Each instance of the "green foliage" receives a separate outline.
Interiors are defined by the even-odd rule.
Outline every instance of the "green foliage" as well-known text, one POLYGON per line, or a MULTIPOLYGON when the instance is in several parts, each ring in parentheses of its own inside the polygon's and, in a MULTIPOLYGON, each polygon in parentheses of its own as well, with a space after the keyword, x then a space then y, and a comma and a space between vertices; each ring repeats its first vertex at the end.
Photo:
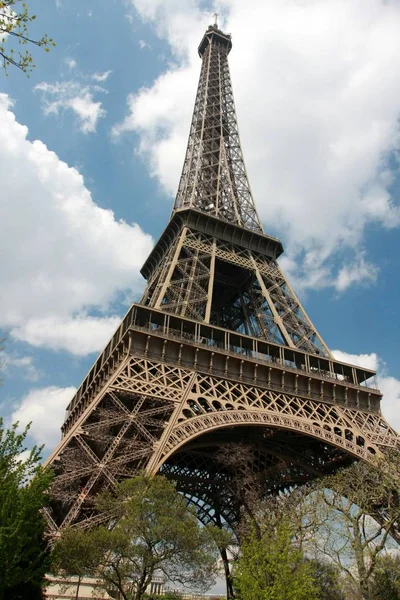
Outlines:
POLYGON ((87 532, 81 529, 64 529, 62 536, 57 541, 53 549, 52 555, 51 568, 52 572, 63 577, 72 576, 77 577, 76 594, 77 599, 79 596, 79 592, 82 579, 88 574, 94 571, 100 563, 101 559, 101 555, 98 548, 93 544, 89 543, 90 537, 87 532))
POLYGON ((381 557, 378 559, 375 573, 371 588, 371 600, 400 600, 400 556, 394 556, 386 555, 385 557, 381 557))
POLYGON ((379 508, 383 508, 389 519, 394 522, 400 518, 400 508, 397 491, 400 487, 400 458, 397 451, 388 449, 384 457, 376 458, 375 464, 367 463, 363 461, 355 462, 350 466, 340 470, 336 473, 321 480, 320 487, 328 488, 345 497, 353 504, 363 509, 366 513, 380 517, 379 508))
POLYGON ((14 424, 10 430, 4 429, 2 419, 0 419, 0 600, 15 600, 41 598, 40 591, 44 583, 44 578, 49 562, 49 554, 44 537, 45 523, 40 511, 47 504, 47 493, 51 479, 51 474, 41 466, 41 448, 34 447, 29 453, 24 446, 29 427, 19 434, 17 430, 18 424, 14 424), (22 452, 28 452, 26 457, 21 456, 22 452))
POLYGON ((388 452, 386 456, 376 459, 376 464, 372 465, 361 461, 319 481, 319 489, 313 497, 313 504, 316 509, 316 519, 320 524, 314 547, 316 551, 329 557, 355 585, 362 598, 369 598, 370 590, 381 553, 392 543, 390 536, 392 530, 400 520, 400 508, 397 491, 400 486, 400 461, 397 453, 388 452))
POLYGON ((79 557, 85 546, 93 564, 84 564, 87 573, 97 577, 106 591, 113 597, 118 592, 124 600, 139 600, 150 583, 154 572, 160 570, 171 580, 184 585, 189 583, 191 588, 203 589, 213 583, 216 568, 217 548, 210 531, 200 526, 194 513, 189 510, 183 496, 177 493, 172 483, 162 476, 152 478, 142 475, 118 484, 113 492, 107 492, 99 497, 98 506, 101 511, 109 514, 111 525, 98 527, 89 532, 70 531, 67 538, 62 539, 60 544, 64 544, 64 551, 56 550, 56 554, 65 558, 58 563, 58 569, 75 571, 78 576, 79 557), (68 557, 68 553, 76 553, 76 557, 68 557))
POLYGON ((3 69, 7 72, 9 65, 15 66, 27 74, 33 70, 34 66, 32 55, 27 48, 23 49, 20 47, 32 44, 42 48, 47 52, 55 45, 54 40, 45 34, 38 40, 31 39, 29 36, 29 27, 35 20, 37 16, 30 13, 27 4, 24 0, 0 0, 0 54, 3 69), (13 47, 13 43, 17 42, 18 50, 13 47))
POLYGON ((310 567, 311 573, 315 581, 318 582, 318 600, 348 600, 345 596, 342 590, 342 583, 339 578, 340 572, 338 568, 332 563, 324 560, 312 559, 307 561, 310 567))
POLYGON ((318 587, 312 574, 312 570, 309 563, 305 561, 302 553, 292 542, 293 532, 287 520, 283 518, 277 524, 274 531, 267 530, 259 538, 253 533, 243 542, 241 555, 235 567, 234 578, 239 598, 243 600, 318 600, 318 587))

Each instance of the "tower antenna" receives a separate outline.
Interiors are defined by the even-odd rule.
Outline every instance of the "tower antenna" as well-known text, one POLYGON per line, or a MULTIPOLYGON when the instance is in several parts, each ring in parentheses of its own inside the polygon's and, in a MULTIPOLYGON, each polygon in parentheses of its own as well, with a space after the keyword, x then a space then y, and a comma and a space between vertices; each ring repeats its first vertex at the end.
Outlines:
POLYGON ((214 23, 215 27, 218 27, 218 15, 219 17, 218 13, 214 13, 215 22, 214 23))

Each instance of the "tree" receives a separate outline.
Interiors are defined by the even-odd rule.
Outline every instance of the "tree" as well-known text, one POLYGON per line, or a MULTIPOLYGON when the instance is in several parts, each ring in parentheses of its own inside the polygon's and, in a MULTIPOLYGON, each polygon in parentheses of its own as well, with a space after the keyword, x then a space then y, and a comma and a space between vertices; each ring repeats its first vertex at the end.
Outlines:
MULTIPOLYGON (((295 541, 300 551, 307 539, 312 538, 314 529, 314 523, 309 517, 308 512, 309 506, 308 497, 311 490, 307 484, 295 488, 289 487, 277 494, 272 491, 280 488, 280 462, 275 466, 271 461, 271 456, 266 452, 264 436, 259 439, 255 436, 251 443, 227 443, 220 448, 216 458, 222 470, 226 472, 226 488, 224 501, 228 497, 232 506, 238 510, 238 521, 235 525, 235 533, 238 540, 246 539, 250 534, 261 540, 267 527, 272 532, 280 520, 289 516, 295 541)), ((221 551, 227 585, 227 598, 235 598, 232 586, 232 569, 239 555, 231 543, 229 548, 232 559, 228 560, 228 554, 221 551)))
POLYGON ((372 600, 400 600, 400 557, 398 556, 386 555, 378 559, 375 573, 372 584, 371 596, 372 600))
MULTIPOLYGON (((271 465, 271 458, 265 451, 265 438, 249 443, 228 443, 221 447, 216 458, 221 467, 227 474, 225 497, 228 496, 233 507, 237 507, 239 520, 235 527, 235 533, 238 539, 244 539, 251 534, 260 540, 266 527, 274 528, 279 520, 286 515, 290 515, 294 535, 300 550, 304 539, 312 534, 311 530, 312 524, 306 517, 307 505, 306 499, 309 491, 307 486, 301 486, 283 491, 278 495, 270 493, 276 483, 278 488, 280 475, 279 468, 275 473, 271 465)), ((236 552, 232 552, 232 541, 230 547, 230 554, 234 559, 229 560, 228 553, 221 547, 221 553, 227 586, 227 598, 234 598, 234 591, 232 585, 232 567, 238 556, 236 552)))
POLYGON ((334 564, 325 560, 317 559, 307 559, 310 567, 311 573, 314 579, 318 584, 319 589, 318 592, 318 600, 349 600, 342 590, 342 581, 340 581, 340 571, 334 564))
POLYGON ((293 542, 293 530, 287 518, 282 518, 277 524, 273 531, 267 529, 260 537, 253 532, 244 542, 241 549, 241 555, 235 566, 234 573, 235 584, 240 598, 244 600, 318 600, 318 586, 313 576, 310 564, 305 560, 302 552, 293 542))
MULTIPOLYGON (((162 476, 151 478, 141 475, 132 479, 119 483, 113 491, 106 492, 99 498, 98 505, 102 512, 108 513, 111 525, 99 527, 83 534, 86 540, 86 547, 90 555, 98 557, 96 566, 87 565, 89 574, 95 576, 106 591, 113 597, 119 594, 123 600, 140 600, 156 570, 162 571, 169 580, 185 585, 190 584, 191 589, 204 589, 213 583, 217 567, 217 549, 211 532, 205 527, 201 527, 194 513, 189 510, 183 496, 177 493, 172 483, 162 476)), ((70 530, 68 540, 64 539, 65 549, 72 552, 81 546, 77 537, 83 535, 70 530)), ((70 563, 68 558, 61 566, 66 572, 70 563)), ((75 568, 75 574, 79 574, 75 568)))
POLYGON ((214 516, 217 525, 212 526, 208 526, 211 535, 219 551, 226 583, 226 598, 229 600, 235 598, 231 568, 231 564, 235 559, 237 553, 238 541, 236 536, 227 524, 223 524, 220 515, 216 514, 214 516))
POLYGON ((400 521, 400 512, 397 490, 397 473, 391 469, 388 460, 379 460, 376 466, 362 462, 356 463, 322 480, 310 506, 314 506, 318 514, 316 520, 320 523, 319 533, 315 538, 315 546, 318 552, 327 556, 357 585, 362 599, 371 600, 370 586, 376 569, 379 556, 390 541, 391 533, 400 521))
POLYGON ((17 422, 8 430, 4 428, 2 419, 0 419, 0 600, 33 600, 41 597, 41 590, 45 582, 45 577, 49 564, 49 551, 44 537, 45 523, 40 510, 47 505, 47 493, 51 480, 51 473, 40 465, 42 448, 33 447, 29 452, 24 445, 29 426, 19 434, 17 422), (26 457, 21 453, 27 453, 26 457))
POLYGON ((101 555, 98 548, 90 542, 90 537, 87 532, 81 529, 65 529, 55 545, 52 553, 51 572, 55 573, 63 577, 74 576, 77 578, 75 597, 78 600, 81 583, 84 577, 95 570, 101 560, 101 555))
POLYGON ((30 44, 43 48, 47 52, 55 45, 54 41, 45 34, 41 38, 36 40, 29 37, 29 26, 36 20, 36 15, 30 14, 27 4, 24 0, 0 0, 0 57, 3 69, 7 70, 10 65, 15 66, 27 74, 32 71, 34 67, 33 58, 30 52, 26 47, 24 50, 20 47, 30 44), (17 42, 19 48, 17 51, 13 46, 13 42, 17 42))
POLYGON ((255 535, 260 536, 261 534, 258 517, 260 505, 265 495, 265 483, 267 479, 264 469, 254 470, 255 457, 260 453, 259 447, 253 443, 227 443, 220 448, 216 458, 221 467, 228 472, 229 476, 227 480, 227 489, 233 505, 240 506, 240 521, 237 528, 239 535, 246 532, 249 528, 254 531, 255 535))

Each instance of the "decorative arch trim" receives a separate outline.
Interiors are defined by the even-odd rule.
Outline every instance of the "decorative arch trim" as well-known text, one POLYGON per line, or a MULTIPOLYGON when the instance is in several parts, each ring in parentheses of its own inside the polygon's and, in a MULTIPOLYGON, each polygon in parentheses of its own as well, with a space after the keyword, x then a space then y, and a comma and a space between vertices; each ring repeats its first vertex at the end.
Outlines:
POLYGON ((379 448, 365 439, 363 446, 345 438, 345 431, 349 426, 345 424, 338 425, 337 429, 341 429, 344 435, 339 435, 326 426, 323 428, 309 421, 291 416, 278 414, 271 411, 252 411, 248 409, 246 411, 240 410, 218 411, 197 416, 179 423, 173 428, 165 443, 161 459, 155 467, 153 472, 156 473, 167 459, 188 442, 210 431, 227 427, 247 425, 252 426, 265 426, 292 431, 320 440, 343 450, 354 457, 371 463, 374 456, 380 453, 379 448))

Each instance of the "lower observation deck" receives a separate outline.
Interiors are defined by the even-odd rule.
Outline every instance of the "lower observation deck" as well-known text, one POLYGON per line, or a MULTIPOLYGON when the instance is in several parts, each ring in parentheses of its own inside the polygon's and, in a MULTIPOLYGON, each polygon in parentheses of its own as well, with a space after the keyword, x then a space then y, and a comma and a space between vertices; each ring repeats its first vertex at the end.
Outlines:
POLYGON ((375 371, 312 354, 203 323, 194 321, 151 308, 133 304, 112 338, 98 358, 67 408, 67 414, 62 430, 64 436, 76 422, 102 388, 105 379, 109 378, 126 355, 131 354, 144 356, 204 373, 210 373, 223 378, 241 381, 260 387, 358 410, 368 413, 380 413, 381 393, 375 387, 375 371))

